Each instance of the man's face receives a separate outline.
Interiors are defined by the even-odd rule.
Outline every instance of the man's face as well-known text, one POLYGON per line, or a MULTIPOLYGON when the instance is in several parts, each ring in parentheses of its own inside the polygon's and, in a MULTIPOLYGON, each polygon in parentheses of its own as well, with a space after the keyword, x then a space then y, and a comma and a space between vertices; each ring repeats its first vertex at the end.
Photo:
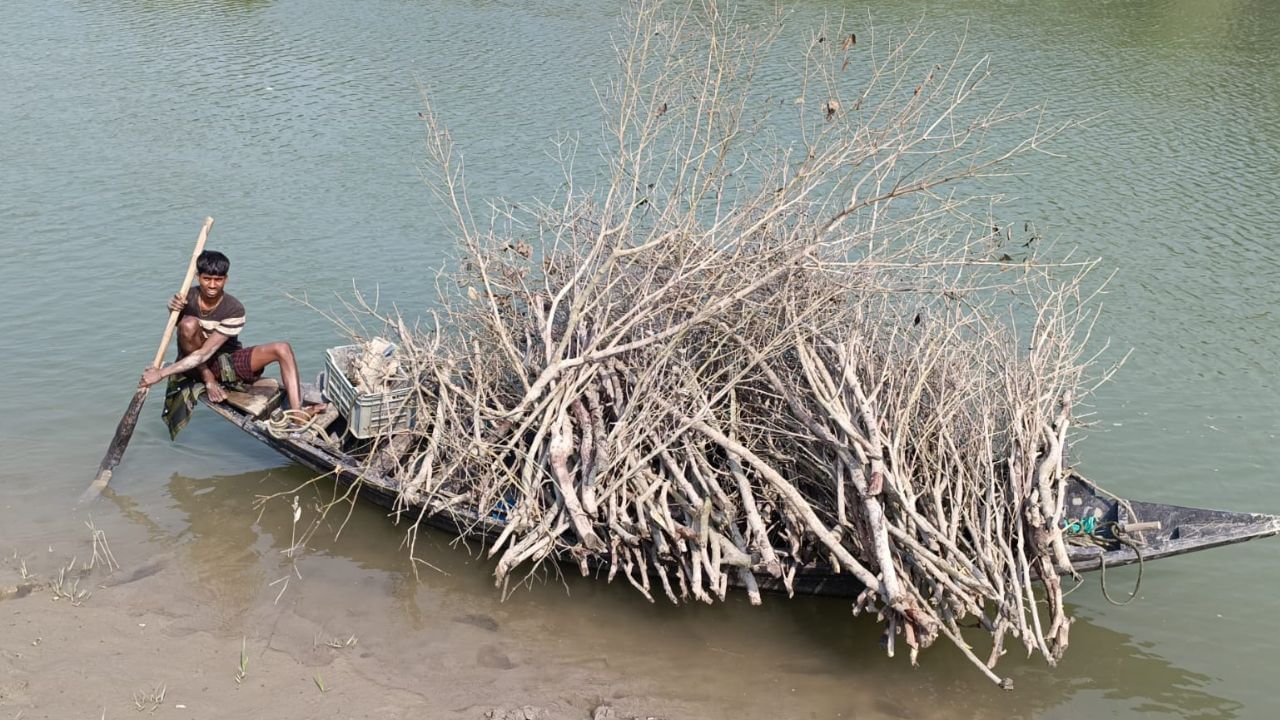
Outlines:
POLYGON ((227 276, 223 275, 210 275, 201 273, 198 277, 198 281, 202 296, 207 300, 216 300, 221 296, 226 282, 227 276))

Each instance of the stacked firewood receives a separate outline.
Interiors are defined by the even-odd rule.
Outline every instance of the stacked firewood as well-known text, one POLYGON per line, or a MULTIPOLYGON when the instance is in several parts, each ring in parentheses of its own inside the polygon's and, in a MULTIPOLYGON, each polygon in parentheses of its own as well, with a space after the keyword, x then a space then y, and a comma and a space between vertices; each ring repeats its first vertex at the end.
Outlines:
MULTIPOLYGON (((406 500, 435 513, 462 506, 505 523, 486 549, 503 586, 551 559, 629 583, 647 597, 712 602, 740 590, 758 604, 761 585, 789 589, 813 567, 851 576, 866 588, 852 606, 884 621, 889 652, 902 641, 912 656, 945 635, 990 676, 1008 636, 1055 663, 1066 647, 1069 624, 1057 576, 1071 571, 1062 536, 1067 441, 1091 359, 1082 354, 1092 317, 1083 288, 1089 263, 1044 260, 1029 226, 1018 235, 993 226, 977 182, 1053 134, 1035 124, 1024 141, 1002 146, 991 140, 1028 115, 983 102, 986 63, 930 62, 928 48, 914 33, 872 43, 838 27, 819 30, 793 64, 806 72, 780 120, 769 114, 780 105, 751 83, 763 61, 777 52, 775 33, 746 29, 702 2, 678 7, 638 3, 630 10, 619 49, 621 76, 605 91, 608 174, 586 191, 568 178, 563 196, 529 210, 495 205, 494 222, 477 226, 463 187, 461 161, 434 112, 426 112, 435 187, 458 221, 459 255, 433 322, 413 327, 388 317, 401 367, 416 379, 422 413, 398 465, 406 500), (960 628, 978 626, 990 637, 980 656, 960 628)), ((560 146, 568 168, 574 151, 560 146)))

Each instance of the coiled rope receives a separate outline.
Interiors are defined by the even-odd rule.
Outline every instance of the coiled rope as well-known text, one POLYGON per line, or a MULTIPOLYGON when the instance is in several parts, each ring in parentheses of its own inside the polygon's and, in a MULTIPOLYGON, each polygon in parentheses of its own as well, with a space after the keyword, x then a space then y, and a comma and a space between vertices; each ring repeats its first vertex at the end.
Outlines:
POLYGON ((313 415, 303 410, 288 409, 274 415, 263 422, 264 427, 269 434, 278 439, 282 439, 289 435, 305 433, 311 430, 317 426, 317 419, 322 413, 313 415))

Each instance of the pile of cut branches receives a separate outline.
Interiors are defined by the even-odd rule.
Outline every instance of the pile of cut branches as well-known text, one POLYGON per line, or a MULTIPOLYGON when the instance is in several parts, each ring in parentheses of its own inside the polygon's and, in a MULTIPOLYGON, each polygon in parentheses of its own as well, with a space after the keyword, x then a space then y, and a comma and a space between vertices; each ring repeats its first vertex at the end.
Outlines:
POLYGON ((1068 434, 1093 358, 1083 355, 1093 316, 1083 283, 1092 263, 1044 258, 1034 235, 1018 237, 991 224, 993 201, 982 184, 1063 129, 1043 125, 1036 111, 1010 111, 986 92, 988 60, 967 61, 962 41, 937 63, 934 37, 858 37, 841 27, 824 27, 792 50, 779 41, 778 22, 752 29, 706 2, 671 3, 631 3, 618 46, 619 75, 603 91, 606 173, 584 189, 573 174, 575 143, 557 144, 566 171, 563 193, 531 209, 495 204, 479 222, 466 195, 461 159, 434 111, 426 112, 432 185, 456 219, 459 254, 429 328, 411 328, 389 316, 402 364, 418 382, 419 422, 396 456, 406 501, 436 513, 462 503, 483 516, 500 511, 506 529, 486 546, 501 585, 549 558, 626 580, 647 597, 711 602, 740 587, 757 604, 762 586, 790 589, 807 567, 850 575, 866 587, 853 607, 883 619, 890 653, 899 637, 915 654, 945 635, 990 677, 1009 635, 1054 664, 1067 646, 1068 626, 1058 574, 1071 572, 1061 529, 1068 434), (990 655, 980 658, 960 634, 974 620, 992 636, 990 655), (783 64, 799 70, 794 94, 776 94, 783 81, 758 79, 783 64))

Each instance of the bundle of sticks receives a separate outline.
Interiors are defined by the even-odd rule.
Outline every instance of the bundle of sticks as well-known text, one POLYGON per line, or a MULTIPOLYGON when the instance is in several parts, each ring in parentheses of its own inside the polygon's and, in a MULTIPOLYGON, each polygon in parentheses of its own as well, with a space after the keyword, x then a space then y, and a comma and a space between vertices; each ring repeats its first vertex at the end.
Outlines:
MULTIPOLYGON (((838 27, 820 28, 798 52, 801 96, 783 105, 754 86, 759 65, 779 52, 776 31, 747 28, 706 2, 683 5, 632 3, 618 48, 621 73, 602 94, 606 112, 608 175, 589 190, 579 190, 569 170, 562 196, 529 209, 494 204, 491 222, 478 225, 464 191, 461 160, 433 110, 426 114, 433 186, 457 219, 460 255, 429 327, 410 328, 398 317, 385 318, 427 413, 402 449, 398 471, 408 500, 433 512, 462 501, 483 515, 500 510, 505 530, 486 547, 501 586, 551 559, 627 581, 647 597, 712 602, 739 588, 759 604, 761 582, 788 588, 806 567, 848 574, 866 587, 852 608, 882 619, 890 654, 899 640, 915 655, 940 637, 950 638, 989 678, 1009 636, 1054 664, 1067 646, 1069 624, 1058 574, 1072 572, 1061 535, 1068 437, 1094 358, 1084 355, 1094 312, 1084 281, 1093 263, 1044 259, 1029 226, 1019 237, 994 227, 978 182, 1062 129, 1035 122, 1026 139, 1002 146, 991 139, 1029 116, 983 100, 986 61, 933 61, 919 33, 869 41, 838 27), (991 639, 980 655, 961 627, 980 626, 991 639)), ((560 145, 568 169, 574 149, 560 145)))

